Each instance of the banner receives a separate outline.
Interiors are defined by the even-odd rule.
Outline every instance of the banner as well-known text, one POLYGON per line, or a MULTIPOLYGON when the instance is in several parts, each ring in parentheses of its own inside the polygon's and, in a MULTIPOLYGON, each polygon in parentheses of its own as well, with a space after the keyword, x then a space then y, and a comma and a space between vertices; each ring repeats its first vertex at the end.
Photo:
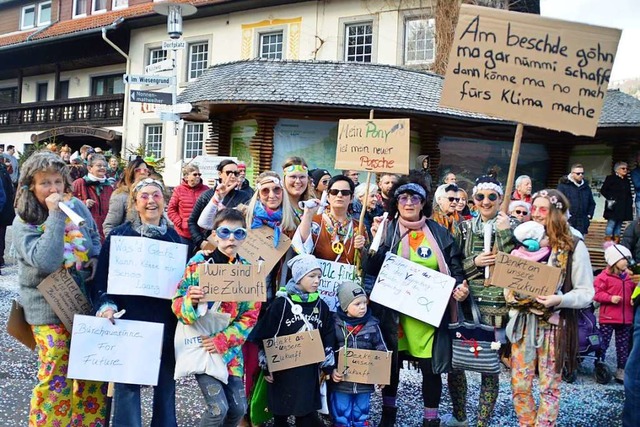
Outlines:
POLYGON ((319 294, 333 312, 340 310, 338 298, 338 286, 345 281, 354 281, 358 280, 356 274, 355 266, 347 264, 320 259, 316 259, 322 268, 322 275, 318 289, 319 294))

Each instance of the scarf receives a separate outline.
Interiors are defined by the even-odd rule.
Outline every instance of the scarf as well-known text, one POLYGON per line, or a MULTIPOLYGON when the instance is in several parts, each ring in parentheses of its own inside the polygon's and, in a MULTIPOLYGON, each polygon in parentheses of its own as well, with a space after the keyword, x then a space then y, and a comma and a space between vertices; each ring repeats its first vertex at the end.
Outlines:
POLYGON ((106 186, 111 186, 107 179, 107 177, 99 178, 89 173, 83 177, 87 186, 93 186, 95 189, 97 195, 100 195, 101 191, 106 186))
POLYGON ((457 232, 457 224, 461 221, 457 211, 450 214, 444 213, 439 206, 434 209, 432 219, 436 222, 441 225, 448 230, 451 234, 455 235, 457 232))
POLYGON ((402 238, 402 252, 401 256, 406 259, 410 259, 410 252, 409 233, 413 230, 419 230, 423 232, 431 248, 436 256, 439 271, 444 274, 449 274, 449 269, 446 263, 442 252, 434 236, 426 224, 426 217, 423 216, 419 221, 410 221, 404 220, 401 216, 398 220, 400 232, 402 238))
POLYGON ((371 311, 367 310, 366 314, 361 318, 349 317, 346 312, 337 309, 336 314, 344 325, 348 328, 352 328, 358 325, 364 325, 371 317, 371 311))
POLYGON ((274 248, 278 246, 281 233, 280 226, 282 219, 282 207, 275 211, 273 211, 266 207, 258 200, 254 209, 254 214, 251 229, 259 228, 263 225, 267 225, 274 230, 274 238, 273 240, 274 248))
POLYGON ((294 280, 290 279, 287 283, 285 287, 286 292, 293 302, 313 302, 317 300, 319 296, 318 292, 308 293, 299 288, 294 280))
POLYGON ((160 224, 157 226, 152 224, 148 224, 142 223, 139 215, 135 215, 135 218, 132 222, 132 228, 143 237, 148 237, 152 238, 161 236, 167 233, 167 224, 166 220, 163 215, 160 219, 160 224))
POLYGON ((571 175, 570 173, 567 177, 568 180, 574 184, 579 187, 583 185, 584 185, 585 181, 584 179, 579 183, 574 180, 571 175))

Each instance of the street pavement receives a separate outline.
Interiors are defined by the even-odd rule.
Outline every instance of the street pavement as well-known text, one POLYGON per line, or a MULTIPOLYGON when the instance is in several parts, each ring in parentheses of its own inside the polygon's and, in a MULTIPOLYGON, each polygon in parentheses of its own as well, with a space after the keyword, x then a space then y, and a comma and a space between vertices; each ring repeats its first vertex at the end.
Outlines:
MULTIPOLYGON (((621 425, 621 414, 624 395, 622 386, 614 382, 604 385, 596 383, 593 374, 593 361, 585 360, 575 383, 571 384, 563 383, 560 413, 557 426, 576 427, 612 427, 621 425)), ((0 427, 16 427, 27 426, 30 391, 35 383, 36 369, 36 356, 6 333, 6 327, 1 327, 0 332, 0 427)), ((398 426, 420 426, 422 417, 421 376, 417 370, 402 369, 398 403, 399 408, 398 426)), ((197 384, 192 378, 179 381, 177 388, 177 401, 178 425, 186 427, 198 426, 204 402, 197 384)), ((3 268, 0 277, 0 324, 5 325, 10 308, 11 300, 18 294, 17 267, 12 258, 6 255, 7 266, 3 268)), ((517 420, 513 411, 508 370, 503 370, 500 376, 500 392, 492 424, 497 427, 517 426, 517 420)), ((479 389, 479 374, 469 373, 468 377, 469 385, 468 401, 474 403, 468 405, 468 413, 473 426, 475 419, 473 409, 477 405, 479 389)), ((151 389, 145 388, 143 392, 143 405, 144 423, 148 426, 150 421, 151 389)), ((379 389, 372 398, 372 425, 376 425, 380 415, 381 399, 379 389)), ((451 406, 445 379, 443 398, 440 410, 441 415, 450 412, 451 406)), ((614 367, 612 346, 609 351, 608 365, 614 367)))

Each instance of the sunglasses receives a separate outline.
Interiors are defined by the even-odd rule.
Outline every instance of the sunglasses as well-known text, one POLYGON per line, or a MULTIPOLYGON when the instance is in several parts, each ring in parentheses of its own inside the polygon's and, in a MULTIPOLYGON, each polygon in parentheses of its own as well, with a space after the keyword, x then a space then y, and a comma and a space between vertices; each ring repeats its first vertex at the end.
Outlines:
POLYGON ((454 197, 447 197, 447 200, 450 202, 459 202, 460 200, 460 198, 454 197))
POLYGON ((520 210, 516 209, 514 212, 519 215, 526 215, 529 213, 525 210, 520 210))
POLYGON ((629 168, 625 167, 620 167, 617 169, 622 170, 626 170, 629 168))
POLYGON ((485 197, 490 201, 496 201, 498 198, 498 194, 494 193, 491 193, 485 196, 485 194, 479 193, 473 196, 475 200, 480 202, 484 200, 486 198, 485 197))
POLYGON ((228 176, 231 175, 233 175, 237 177, 239 176, 240 172, 236 170, 237 171, 224 171, 222 172, 228 176))
POLYGON ((147 201, 151 198, 155 199, 153 200, 158 200, 163 199, 163 196, 161 192, 155 192, 151 194, 149 193, 139 193, 138 195, 142 200, 147 201))
POLYGON ((232 234, 235 240, 242 240, 246 239, 247 235, 247 229, 240 227, 233 230, 225 226, 220 226, 215 231, 217 236, 224 240, 228 240, 232 234))
POLYGON ((547 214, 549 212, 549 208, 545 207, 538 207, 534 205, 531 208, 531 212, 533 213, 538 212, 543 215, 547 214))
POLYGON ((333 196, 337 196, 339 194, 345 196, 350 196, 354 193, 350 190, 344 190, 332 189, 328 191, 329 194, 333 196))
POLYGON ((330 180, 331 179, 323 179, 325 180, 321 180, 320 183, 324 185, 327 185, 330 180))
POLYGON ((278 186, 271 187, 273 188, 264 187, 260 189, 260 195, 263 197, 268 197, 270 193, 272 193, 276 196, 280 196, 282 193, 282 188, 278 186))
POLYGON ((584 172, 573 172, 574 174, 579 175, 584 175, 584 172))
POLYGON ((136 173, 144 172, 147 173, 149 172, 149 169, 147 168, 135 168, 134 171, 136 173))
POLYGON ((405 205, 410 201, 412 205, 416 205, 421 203, 423 199, 418 195, 409 195, 403 194, 398 197, 398 202, 399 204, 404 206, 405 205))
POLYGON ((193 176, 197 176, 198 177, 202 175, 201 173, 194 173, 190 174, 193 176))

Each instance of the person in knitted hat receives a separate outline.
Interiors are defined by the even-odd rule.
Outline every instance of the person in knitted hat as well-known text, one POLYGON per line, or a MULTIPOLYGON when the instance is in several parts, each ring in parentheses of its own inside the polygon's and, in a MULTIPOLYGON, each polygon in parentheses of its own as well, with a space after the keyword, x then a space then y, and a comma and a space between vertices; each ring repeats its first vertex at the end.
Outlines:
POLYGON ((370 399, 375 387, 371 384, 360 384, 349 381, 349 371, 347 367, 347 349, 387 351, 387 348, 383 340, 378 319, 371 315, 367 305, 368 299, 364 290, 360 285, 354 282, 342 282, 338 288, 338 296, 340 307, 334 314, 336 340, 338 351, 343 353, 344 365, 339 366, 332 374, 332 379, 335 384, 332 388, 329 405, 333 426, 368 426, 370 399))
POLYGON ((594 301, 600 302, 599 319, 600 328, 602 335, 602 358, 603 360, 614 332, 615 332, 617 368, 615 378, 617 382, 622 383, 624 379, 624 370, 631 348, 631 338, 633 327, 633 304, 631 300, 635 285, 628 271, 628 260, 632 258, 631 253, 625 246, 609 243, 605 250, 605 259, 608 266, 596 278, 594 284, 595 292, 594 301))
POLYGON ((331 175, 328 170, 321 168, 317 169, 310 170, 310 176, 312 181, 312 185, 314 190, 317 197, 320 197, 323 191, 327 189, 330 178, 331 180, 331 175))

